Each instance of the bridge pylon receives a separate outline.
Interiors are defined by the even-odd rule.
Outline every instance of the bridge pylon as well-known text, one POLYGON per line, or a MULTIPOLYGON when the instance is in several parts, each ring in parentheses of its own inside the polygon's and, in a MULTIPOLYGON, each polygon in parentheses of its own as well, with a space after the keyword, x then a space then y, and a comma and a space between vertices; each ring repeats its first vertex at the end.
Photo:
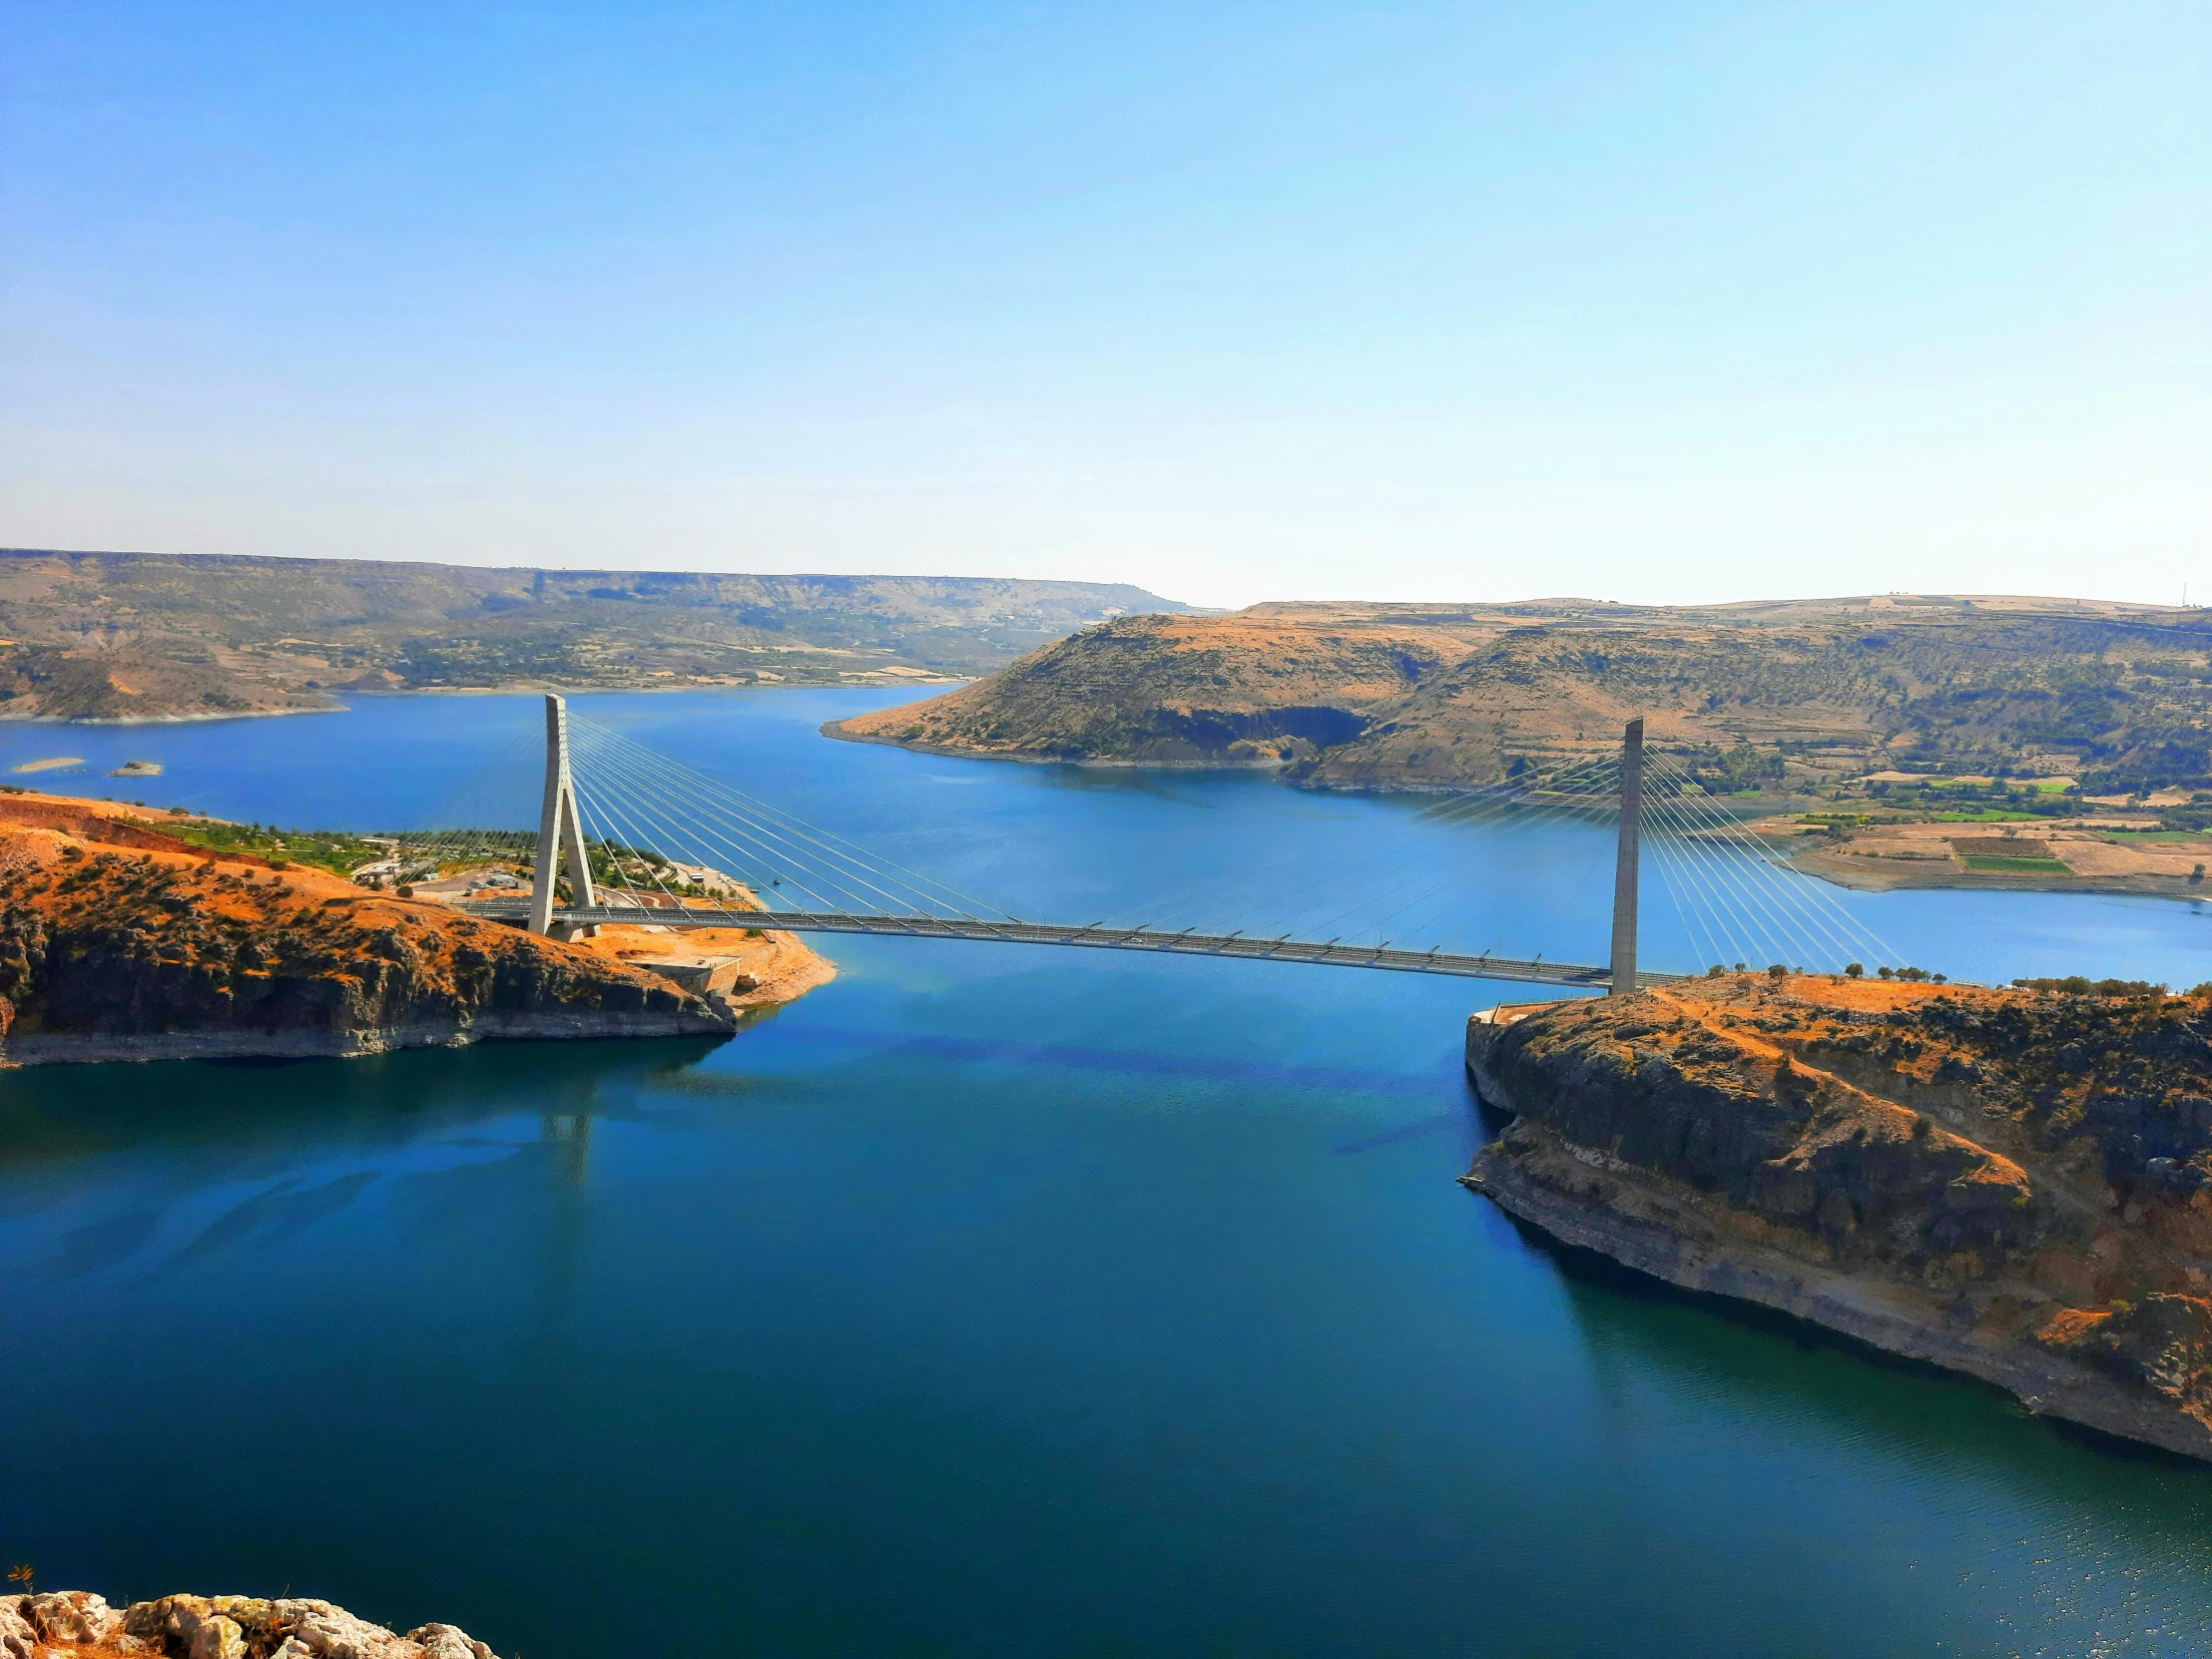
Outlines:
POLYGON ((1624 731, 1620 771, 1620 802, 1608 995, 1632 995, 1638 990, 1637 963, 1638 894, 1644 720, 1640 717, 1628 722, 1624 731))
POLYGON ((571 908, 587 908, 597 903, 574 788, 570 763, 565 700, 556 694, 545 696, 546 760, 540 827, 533 871, 529 932, 552 934, 556 882, 564 849, 571 888, 571 908))

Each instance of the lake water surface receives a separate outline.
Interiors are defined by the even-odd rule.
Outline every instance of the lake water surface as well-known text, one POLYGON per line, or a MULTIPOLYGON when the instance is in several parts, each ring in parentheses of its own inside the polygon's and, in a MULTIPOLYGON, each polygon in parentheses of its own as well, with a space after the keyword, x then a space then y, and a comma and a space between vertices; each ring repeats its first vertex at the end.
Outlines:
MULTIPOLYGON (((732 1041, 516 1046, 306 1064, 65 1068, 0 1079, 0 1556, 121 1600, 180 1590, 314 1593, 400 1626, 442 1618, 526 1659, 642 1654, 2187 1654, 2212 1646, 2212 1472, 2036 1422, 1995 1392, 1562 1258, 1454 1184, 1483 1132, 1457 1060, 1465 1012, 1516 989, 1356 971, 957 943, 837 938, 838 980, 732 1041)), ((1368 847, 1422 831, 1407 803, 1309 797, 1260 780, 964 763, 819 739, 819 721, 893 701, 895 693, 773 692, 575 699, 578 710, 1021 914, 1082 921, 1218 882, 1226 894, 1288 849, 1313 848, 1320 893, 1368 847)), ((481 817, 501 789, 531 801, 535 699, 374 699, 343 715, 131 731, 0 727, 0 762, 83 755, 95 776, 40 780, 269 822, 372 830, 481 817), (169 768, 145 784, 96 776, 128 757, 169 768)), ((2055 971, 2212 979, 2212 932, 2199 905, 2081 895, 1844 895, 1907 958, 1982 979, 2055 971)), ((1464 842, 1479 894, 1437 921, 1454 942, 1602 956, 1604 830, 1599 826, 1464 842)), ((1271 876, 1238 902, 1286 916, 1318 897, 1271 876)), ((1650 903, 1647 959, 1689 966, 1676 923, 1650 903)))

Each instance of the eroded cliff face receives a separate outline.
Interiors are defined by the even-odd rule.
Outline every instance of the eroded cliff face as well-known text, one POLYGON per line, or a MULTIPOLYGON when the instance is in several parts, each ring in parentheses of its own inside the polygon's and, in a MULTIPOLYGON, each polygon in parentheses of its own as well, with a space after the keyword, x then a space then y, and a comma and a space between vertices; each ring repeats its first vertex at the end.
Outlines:
POLYGON ((1744 1297, 2000 1383, 2039 1410, 2212 1459, 2212 1006, 2191 999, 2092 997, 1739 976, 1625 998, 1500 1011, 1469 1023, 1467 1061, 1487 1102, 1516 1115, 1502 1137, 1479 1155, 1467 1183, 1548 1232, 1684 1286, 1744 1297))
POLYGON ((0 825, 0 1063, 250 1055, 351 1054, 497 1038, 709 1034, 735 1029, 732 1011, 603 953, 534 936, 432 905, 369 894, 337 878, 302 869, 279 871, 188 853, 100 844, 60 830, 0 825))
POLYGON ((121 1659, 125 1655, 167 1659, 497 1659, 489 1647, 450 1625, 429 1624, 400 1635, 318 1599, 271 1599, 231 1596, 172 1595, 117 1610, 95 1593, 66 1591, 0 1598, 0 1659, 121 1659))

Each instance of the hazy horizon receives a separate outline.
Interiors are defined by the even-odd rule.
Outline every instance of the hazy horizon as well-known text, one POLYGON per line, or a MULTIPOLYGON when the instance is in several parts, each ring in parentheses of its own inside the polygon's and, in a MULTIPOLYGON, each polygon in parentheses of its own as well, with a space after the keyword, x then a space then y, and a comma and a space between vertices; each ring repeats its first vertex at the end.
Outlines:
POLYGON ((220 4, 49 9, 1 0, 0 541, 33 547, 808 574, 993 575, 1133 583, 1187 603, 1561 595, 1657 604, 1911 591, 2075 596, 2164 604, 2211 590, 2212 282, 2212 13, 2186 4, 1868 6, 1840 14, 1752 5, 1391 8, 929 5, 809 11, 676 5, 281 12, 220 4))
MULTIPOLYGON (((1119 577, 1087 575, 1079 571, 1039 577, 1012 570, 873 570, 780 569, 638 564, 596 565, 361 555, 175 553, 143 548, 35 547, 0 545, 0 556, 256 558, 395 564, 417 563, 487 570, 553 570, 571 574, 691 574, 750 577, 767 580, 824 578, 928 581, 1054 581, 1093 586, 1145 586, 1119 577)), ((1792 594, 1740 594, 1707 600, 1618 601, 1591 594, 1545 591, 1511 592, 1477 596, 1448 592, 1384 599, 1349 592, 1279 595, 1246 604, 1432 604, 1482 606, 1587 603, 1635 608, 1704 608, 1774 604, 1813 604, 1887 598, 1959 601, 2003 600, 2036 603, 2140 606, 2151 609, 2182 609, 2176 601, 2109 599, 2095 595, 1992 590, 1973 592, 1894 589, 1792 594)), ((1148 587, 1153 597, 1174 601, 1197 611, 1235 611, 1247 606, 1212 606, 1148 587)), ((2212 598, 2192 595, 2186 608, 2204 609, 2212 598)))

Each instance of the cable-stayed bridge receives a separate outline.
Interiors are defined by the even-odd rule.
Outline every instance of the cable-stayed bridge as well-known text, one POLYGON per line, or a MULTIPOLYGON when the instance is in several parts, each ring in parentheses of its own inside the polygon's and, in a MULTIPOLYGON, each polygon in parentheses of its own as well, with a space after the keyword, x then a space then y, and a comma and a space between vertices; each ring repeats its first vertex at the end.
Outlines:
POLYGON ((895 862, 666 755, 569 713, 562 698, 546 698, 543 792, 537 833, 461 830, 417 850, 437 868, 530 853, 528 890, 462 899, 471 912, 561 937, 609 924, 974 940, 1377 969, 1614 991, 1680 980, 1698 964, 1657 970, 1638 963, 1640 879, 1648 855, 1691 943, 1709 963, 1822 965, 1885 958, 1884 945, 1816 881, 1791 868, 1668 756, 1644 749, 1642 720, 1630 722, 1618 751, 1540 776, 1436 798, 1404 832, 1333 882, 1345 904, 1280 930, 1226 924, 1243 898, 1281 888, 1284 871, 1260 865, 1194 893, 1147 902, 1143 914, 1066 923, 1019 917, 895 862), (1442 868, 1418 831, 1484 828, 1508 834, 1571 822, 1585 830, 1608 820, 1613 862, 1610 953, 1602 965, 1420 942, 1419 930, 1452 912, 1450 890, 1468 886, 1464 868, 1442 868))

